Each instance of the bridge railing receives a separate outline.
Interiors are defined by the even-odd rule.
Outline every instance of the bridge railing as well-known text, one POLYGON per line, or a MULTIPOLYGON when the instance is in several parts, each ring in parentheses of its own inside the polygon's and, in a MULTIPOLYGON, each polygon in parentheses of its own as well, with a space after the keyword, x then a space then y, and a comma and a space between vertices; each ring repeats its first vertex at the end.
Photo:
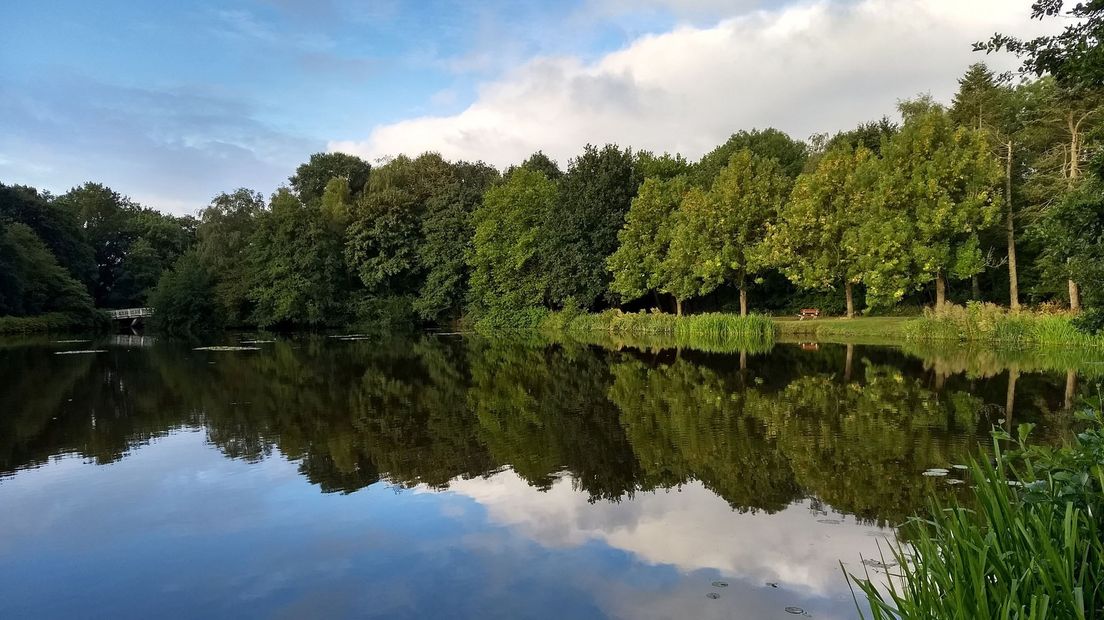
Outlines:
POLYGON ((109 310, 109 314, 111 318, 117 320, 137 318, 145 318, 153 316, 153 308, 143 307, 141 308, 133 308, 113 310, 109 310))

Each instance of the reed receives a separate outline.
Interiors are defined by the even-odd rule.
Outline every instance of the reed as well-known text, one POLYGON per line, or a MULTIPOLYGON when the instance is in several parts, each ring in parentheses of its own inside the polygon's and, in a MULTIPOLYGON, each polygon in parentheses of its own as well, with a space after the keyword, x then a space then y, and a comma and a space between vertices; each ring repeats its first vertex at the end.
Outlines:
POLYGON ((989 342, 1005 346, 1024 346, 1028 345, 1104 347, 1104 335, 1087 333, 1077 329, 1071 315, 1022 312, 1011 312, 993 304, 970 302, 966 306, 948 305, 940 309, 927 309, 922 317, 907 322, 904 326, 904 337, 913 341, 936 341, 989 342))
POLYGON ((573 333, 602 332, 619 335, 659 335, 671 337, 668 341, 674 344, 709 350, 735 350, 751 348, 760 350, 774 343, 775 328, 771 318, 755 314, 742 317, 737 315, 718 313, 708 313, 679 317, 674 315, 656 312, 625 313, 615 310, 594 314, 566 311, 551 314, 542 322, 541 327, 546 330, 573 333))
MULTIPOLYGON (((906 528, 910 540, 890 545, 895 574, 880 584, 869 576, 848 575, 864 596, 867 608, 873 619, 990 619, 1003 618, 1028 620, 1104 618, 1104 505, 1104 425, 1099 411, 1081 416, 1091 420, 1091 428, 1077 436, 1072 445, 1057 449, 1026 445, 1029 425, 1022 426, 1017 448, 1003 453, 999 444, 1012 438, 995 434, 995 462, 984 460, 969 464, 974 488, 963 501, 949 506, 933 500, 929 518, 913 520, 906 528)), ((860 617, 867 617, 857 595, 856 602, 860 617)))

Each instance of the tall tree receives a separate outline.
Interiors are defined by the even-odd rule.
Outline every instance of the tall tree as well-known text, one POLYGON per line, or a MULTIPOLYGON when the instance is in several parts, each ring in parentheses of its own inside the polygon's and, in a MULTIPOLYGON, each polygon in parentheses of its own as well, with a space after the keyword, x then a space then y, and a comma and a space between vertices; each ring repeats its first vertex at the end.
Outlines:
POLYGON ((149 294, 156 285, 163 271, 172 266, 163 264, 156 250, 146 238, 140 236, 128 248, 121 265, 119 277, 111 295, 111 305, 119 307, 142 306, 146 305, 149 294))
POLYGON ((722 169, 728 165, 733 155, 742 150, 748 150, 760 158, 775 160, 784 174, 791 179, 796 178, 803 170, 809 153, 807 145, 803 142, 792 138, 787 134, 777 129, 769 128, 764 130, 740 131, 734 134, 723 144, 705 155, 695 165, 690 175, 691 181, 705 189, 710 188, 722 169))
POLYGON ((92 300, 84 286, 77 282, 67 270, 60 266, 48 247, 29 226, 20 222, 11 222, 0 216, 0 263, 3 267, 0 271, 0 315, 33 315, 51 312, 63 312, 82 317, 90 316, 93 310, 92 300))
POLYGON ((423 320, 442 321, 459 318, 467 289, 469 272, 465 257, 471 250, 474 231, 473 213, 481 204, 485 190, 500 179, 496 169, 481 162, 458 162, 453 165, 453 175, 427 200, 425 212, 421 225, 422 243, 419 249, 419 263, 425 276, 413 308, 423 320))
POLYGON ((334 178, 340 177, 346 179, 353 195, 359 195, 367 184, 371 171, 371 165, 358 157, 344 153, 312 153, 308 162, 300 165, 289 179, 290 185, 303 202, 308 203, 320 199, 328 183, 334 178))
POLYGON ((1089 302, 1096 306, 1104 301, 1104 181, 1094 175, 1081 181, 1076 188, 1065 195, 1060 202, 1048 209, 1041 218, 1036 232, 1045 248, 1039 260, 1044 270, 1057 273, 1087 285, 1086 292, 1089 302))
POLYGON ((345 258, 350 270, 358 276, 370 295, 377 298, 399 300, 407 310, 421 287, 424 275, 420 257, 423 240, 423 224, 430 199, 443 191, 453 178, 452 166, 436 153, 426 153, 414 158, 399 156, 374 170, 368 188, 353 208, 350 223, 345 234, 345 258))
POLYGON ((854 231, 871 213, 875 158, 873 153, 864 147, 852 148, 843 144, 825 153, 813 171, 804 173, 798 177, 789 200, 780 210, 777 223, 769 226, 764 247, 767 262, 777 267, 796 285, 804 288, 826 290, 843 285, 848 319, 854 317, 853 286, 863 280, 865 264, 861 259, 865 249, 854 241, 854 231))
POLYGON ((724 283, 733 285, 739 290, 741 315, 746 316, 748 309, 747 288, 752 277, 764 266, 763 253, 759 247, 766 235, 768 223, 776 217, 790 189, 791 183, 776 160, 755 155, 747 148, 732 155, 728 165, 721 169, 708 194, 703 197, 696 193, 688 194, 684 200, 671 253, 683 268, 673 273, 686 274, 686 266, 697 283, 696 294, 705 295, 724 283))
MULTIPOLYGON (((619 247, 607 260, 607 266, 613 277, 609 288, 624 300, 636 299, 650 292, 667 289, 669 284, 664 277, 664 265, 667 259, 675 224, 675 215, 690 185, 685 176, 677 176, 669 180, 650 178, 646 179, 633 200, 624 225, 618 234, 619 247)), ((681 315, 682 297, 678 299, 678 310, 681 315)))
POLYGON ((390 188, 370 192, 356 206, 353 223, 348 228, 345 244, 345 261, 370 293, 376 296, 393 296, 411 293, 416 284, 418 265, 418 241, 420 216, 414 194, 401 189, 390 188))
POLYGON ((264 197, 259 193, 242 187, 231 193, 223 193, 215 197, 209 205, 201 211, 197 231, 197 257, 203 268, 214 279, 214 298, 220 309, 220 315, 231 325, 241 325, 249 316, 252 310, 249 298, 250 282, 250 271, 248 262, 249 244, 266 207, 264 197))
MULTIPOLYGON (((1030 163, 1031 174, 1025 188, 1036 215, 1043 214, 1053 205, 1061 201, 1064 195, 1074 190, 1083 178, 1085 168, 1099 146, 1098 142, 1090 139, 1104 121, 1104 92, 1064 87, 1053 78, 1045 77, 1022 88, 1027 123, 1021 133, 1035 154, 1030 163)), ((1072 311, 1080 311, 1080 284, 1070 276, 1066 283, 1072 311)))
POLYGON ((113 290, 120 275, 127 250, 137 236, 130 222, 139 206, 104 185, 87 183, 71 190, 57 199, 57 203, 74 214, 93 250, 97 268, 97 275, 93 296, 98 306, 111 304, 113 290))
MULTIPOLYGON (((1019 176, 1023 157, 1018 145, 1022 138, 1024 111, 1019 91, 1000 84, 994 75, 984 63, 975 63, 968 68, 964 76, 959 79, 959 87, 950 110, 950 117, 957 125, 987 132, 1003 163, 1004 175, 1004 231, 1009 281, 1010 306, 1014 311, 1020 309, 1018 263, 1016 249, 1016 204, 1013 189, 1014 179, 1019 176)), ((976 274, 973 278, 975 294, 977 298, 978 281, 976 274)))
POLYGON ((558 208, 548 212, 542 237, 542 263, 548 271, 548 292, 551 303, 564 304, 570 297, 583 307, 595 307, 608 294, 609 274, 606 270, 606 260, 617 248, 617 235, 622 226, 640 181, 637 175, 632 152, 613 145, 607 145, 601 149, 588 145, 583 154, 572 160, 568 170, 560 180, 558 208))
POLYGON ((250 299, 254 304, 252 320, 259 326, 290 325, 315 326, 338 323, 346 317, 343 293, 348 290, 347 276, 341 256, 340 242, 327 227, 319 208, 306 205, 287 189, 280 189, 273 195, 269 209, 258 218, 258 227, 249 240, 250 299))
POLYGON ((947 277, 965 279, 982 270, 984 263, 978 243, 978 232, 994 223, 1000 212, 1000 198, 995 189, 1000 186, 1003 171, 993 154, 986 132, 954 126, 946 110, 927 99, 901 103, 901 108, 905 121, 900 132, 884 147, 877 201, 881 201, 892 211, 909 214, 910 253, 917 285, 935 281, 937 308, 945 305, 947 277))
POLYGON ((150 296, 150 305, 155 309, 153 323, 159 330, 173 335, 192 336, 219 329, 223 324, 222 309, 217 298, 213 276, 193 251, 181 257, 172 268, 164 272, 150 296))
POLYGON ((657 271, 656 283, 660 291, 672 295, 676 301, 676 314, 681 317, 686 300, 712 292, 722 283, 718 277, 712 277, 702 266, 718 259, 722 241, 714 235, 712 225, 720 216, 717 202, 711 199, 708 193, 697 187, 691 186, 683 195, 677 209, 672 215, 670 226, 670 240, 668 249, 657 271))
POLYGON ((545 275, 539 260, 539 241, 544 232, 541 228, 548 212, 554 208, 557 194, 555 184, 540 172, 522 166, 510 173, 503 184, 490 188, 484 195, 483 202, 474 214, 475 232, 469 262, 471 267, 470 302, 475 315, 494 318, 503 314, 522 312, 541 305, 544 299, 545 275))
POLYGON ((97 274, 94 249, 89 244, 74 212, 40 194, 35 188, 21 186, 9 186, 0 184, 0 217, 25 224, 46 244, 59 263, 90 290, 94 290, 97 274))

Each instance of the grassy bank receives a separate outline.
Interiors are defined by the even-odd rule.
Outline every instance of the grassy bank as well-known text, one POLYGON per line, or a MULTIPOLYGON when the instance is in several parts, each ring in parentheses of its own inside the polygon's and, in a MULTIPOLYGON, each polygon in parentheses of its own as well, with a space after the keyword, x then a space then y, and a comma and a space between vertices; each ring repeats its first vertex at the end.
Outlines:
POLYGON ((0 334, 17 334, 24 333, 73 331, 87 329, 100 329, 109 324, 109 318, 101 313, 91 316, 77 316, 67 313, 58 312, 34 316, 22 317, 4 316, 0 317, 0 334))
POLYGON ((594 313, 567 310, 558 312, 540 310, 478 323, 476 327, 489 332, 514 329, 533 329, 569 333, 604 333, 620 335, 660 335, 666 341, 718 350, 741 348, 750 344, 817 341, 851 344, 891 345, 904 343, 942 345, 969 343, 1012 349, 1026 346, 1104 348, 1104 334, 1093 335, 1077 329, 1072 315, 1008 311, 994 304, 970 304, 965 307, 950 305, 939 311, 929 310, 919 317, 859 317, 852 319, 837 317, 801 320, 752 314, 746 317, 725 313, 705 313, 678 317, 672 314, 653 312, 626 313, 616 310, 594 313))
POLYGON ((679 317, 663 313, 625 313, 615 310, 594 314, 566 311, 551 313, 540 322, 540 329, 547 331, 583 334, 603 333, 617 335, 660 336, 671 342, 705 350, 761 349, 769 346, 774 342, 775 328, 770 318, 760 315, 739 316, 731 314, 709 313, 679 317))
POLYGON ((1031 620, 1104 617, 1104 455, 1104 426, 1099 411, 1082 416, 1091 419, 1091 428, 1075 437, 1071 445, 1058 449, 1027 446, 1025 426, 1013 450, 1002 452, 999 446, 1012 438, 998 436, 995 465, 987 460, 970 465, 972 489, 950 506, 934 499, 927 518, 913 520, 904 530, 910 535, 907 543, 896 543, 891 548, 893 575, 884 588, 866 576, 850 576, 865 596, 871 616, 876 619, 913 619, 952 618, 968 619, 1013 618, 1031 620))
POLYGON ((912 319, 905 317, 863 317, 851 319, 834 317, 830 318, 799 320, 790 318, 775 318, 774 323, 779 337, 783 340, 816 340, 821 342, 838 340, 845 343, 866 344, 886 344, 905 340, 905 324, 912 319))
POLYGON ((939 310, 927 309, 923 316, 904 323, 904 338, 914 341, 941 341, 986 342, 1009 346, 1034 345, 1096 347, 1104 346, 1104 334, 1089 334, 1080 330, 1074 325, 1072 316, 1064 314, 1046 314, 1026 312, 1011 312, 994 304, 971 303, 966 306, 948 305, 939 310))

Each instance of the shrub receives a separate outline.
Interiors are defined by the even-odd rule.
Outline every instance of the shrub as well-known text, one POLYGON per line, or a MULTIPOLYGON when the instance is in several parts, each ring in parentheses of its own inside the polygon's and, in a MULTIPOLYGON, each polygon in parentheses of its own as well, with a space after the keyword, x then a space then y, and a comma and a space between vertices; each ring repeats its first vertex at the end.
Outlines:
POLYGON ((1085 311, 1072 319, 1072 325, 1080 332, 1091 335, 1099 335, 1104 333, 1104 308, 1093 308, 1085 311))
POLYGON ((40 315, 23 317, 9 316, 0 317, 0 333, 23 333, 68 331, 89 329, 98 330, 104 329, 110 326, 110 319, 105 313, 99 312, 86 313, 54 312, 40 315))

